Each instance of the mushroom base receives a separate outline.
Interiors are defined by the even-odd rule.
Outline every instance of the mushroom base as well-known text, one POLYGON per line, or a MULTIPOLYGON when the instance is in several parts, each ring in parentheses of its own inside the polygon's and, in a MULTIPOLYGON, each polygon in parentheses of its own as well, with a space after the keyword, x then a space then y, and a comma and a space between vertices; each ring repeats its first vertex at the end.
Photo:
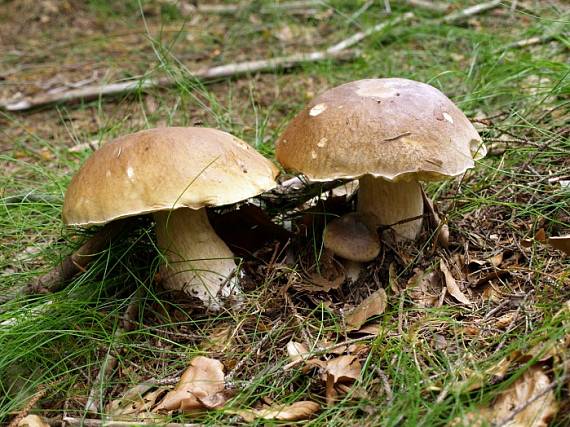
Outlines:
POLYGON ((422 218, 410 221, 405 220, 423 215, 424 207, 420 183, 416 181, 392 182, 367 175, 360 178, 359 182, 358 203, 358 210, 371 227, 390 226, 394 232, 396 241, 413 240, 420 234, 422 226, 422 218))
POLYGON ((165 288, 180 291, 204 301, 208 308, 217 310, 221 307, 220 297, 226 297, 233 293, 239 293, 238 279, 235 275, 236 267, 233 253, 214 231, 209 222, 205 208, 195 210, 188 208, 181 208, 176 210, 159 212, 154 214, 158 246, 167 259, 166 265, 161 266, 161 274, 165 288))

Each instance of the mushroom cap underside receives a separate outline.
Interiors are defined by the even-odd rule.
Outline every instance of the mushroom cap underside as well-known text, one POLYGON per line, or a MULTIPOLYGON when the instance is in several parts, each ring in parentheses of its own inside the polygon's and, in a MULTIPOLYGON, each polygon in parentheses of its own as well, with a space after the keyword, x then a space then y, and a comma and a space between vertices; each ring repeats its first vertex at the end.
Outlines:
POLYGON ((427 84, 400 78, 357 80, 331 89, 314 98, 300 113, 295 116, 277 142, 276 151, 277 160, 287 169, 299 171, 313 181, 324 181, 343 178, 350 179, 369 174, 392 181, 403 179, 437 180, 443 177, 459 175, 474 166, 474 159, 482 158, 486 152, 479 135, 462 111, 439 90, 427 84))
POLYGON ((183 127, 171 127, 145 130, 119 138, 104 145, 89 157, 72 180, 65 195, 63 217, 65 223, 71 225, 83 225, 102 224, 116 219, 140 214, 186 207, 196 209, 208 206, 217 206, 235 203, 257 195, 276 186, 275 177, 279 171, 272 163, 243 141, 225 132, 209 128, 183 127))

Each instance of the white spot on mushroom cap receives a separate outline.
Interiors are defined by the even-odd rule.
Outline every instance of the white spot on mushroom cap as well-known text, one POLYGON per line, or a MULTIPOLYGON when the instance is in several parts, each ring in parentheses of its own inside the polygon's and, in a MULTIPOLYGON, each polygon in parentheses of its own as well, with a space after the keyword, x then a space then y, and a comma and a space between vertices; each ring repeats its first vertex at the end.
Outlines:
POLYGON ((312 159, 316 159, 317 157, 317 153, 313 150, 312 149, 311 154, 312 159))
POLYGON ((444 112, 442 113, 445 120, 453 124, 454 122, 452 116, 447 113, 448 112, 444 112))
POLYGON ((329 140, 325 137, 322 137, 317 144, 317 147, 322 148, 324 148, 326 145, 328 141, 329 140))
POLYGON ((132 180, 134 176, 134 169, 130 166, 129 165, 126 172, 128 177, 128 178, 132 180))
POLYGON ((310 112, 309 110, 309 115, 313 117, 317 116, 323 112, 327 109, 327 105, 323 103, 319 104, 318 104, 311 108, 310 112))

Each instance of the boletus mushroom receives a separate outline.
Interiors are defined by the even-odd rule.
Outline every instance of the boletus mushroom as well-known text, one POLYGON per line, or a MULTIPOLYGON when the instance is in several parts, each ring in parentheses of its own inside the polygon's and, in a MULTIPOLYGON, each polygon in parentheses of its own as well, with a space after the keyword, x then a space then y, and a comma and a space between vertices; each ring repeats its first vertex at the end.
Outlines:
POLYGON ((160 268, 165 288, 180 291, 203 300, 210 309, 220 308, 220 296, 224 297, 239 291, 235 260, 232 252, 211 227, 205 207, 234 204, 276 187, 275 177, 279 171, 274 165, 246 143, 228 133, 213 129, 190 127, 173 127, 147 130, 124 136, 106 144, 90 156, 73 178, 65 194, 63 218, 67 225, 86 226, 106 223, 121 218, 143 214, 152 214, 155 220, 158 245, 168 262, 160 268))
POLYGON ((437 89, 427 84, 400 78, 385 78, 354 81, 328 90, 316 97, 298 114, 294 117, 277 142, 276 158, 285 168, 303 173, 311 181, 327 181, 337 179, 359 179, 359 186, 357 210, 366 217, 371 227, 392 227, 397 241, 416 239, 421 230, 423 209, 420 181, 438 180, 459 175, 474 166, 474 160, 484 157, 486 151, 476 130, 459 108, 437 89))
POLYGON ((343 260, 342 264, 346 272, 346 276, 354 282, 358 278, 361 268, 361 263, 371 261, 378 256, 381 247, 377 231, 370 228, 359 212, 351 212, 328 222, 323 233, 323 243, 324 247, 343 260))

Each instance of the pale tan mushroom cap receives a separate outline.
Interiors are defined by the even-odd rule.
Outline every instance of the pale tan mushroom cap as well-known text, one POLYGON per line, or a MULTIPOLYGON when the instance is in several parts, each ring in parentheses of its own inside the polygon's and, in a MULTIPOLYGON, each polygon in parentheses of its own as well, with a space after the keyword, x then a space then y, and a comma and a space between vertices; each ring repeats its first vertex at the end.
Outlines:
POLYGON ((243 141, 227 133, 215 129, 172 127, 146 130, 119 138, 107 144, 91 155, 71 181, 65 196, 63 216, 65 224, 78 225, 102 224, 115 219, 140 214, 185 207, 196 209, 207 206, 216 206, 235 203, 257 195, 276 186, 275 177, 279 171, 272 163, 243 141))
POLYGON ((367 262, 372 260, 378 256, 380 249, 380 243, 378 235, 376 231, 371 229, 367 226, 360 213, 352 212, 333 220, 328 223, 323 234, 323 242, 325 247, 340 257, 350 260, 360 262, 367 262))
POLYGON ((293 119, 277 142, 276 158, 285 168, 301 172, 313 181, 324 181, 342 178, 356 178, 368 174, 392 181, 410 178, 428 180, 458 175, 474 166, 474 159, 483 158, 486 152, 478 133, 463 113, 442 93, 432 86, 411 80, 396 78, 357 80, 329 90, 316 97, 293 119))

